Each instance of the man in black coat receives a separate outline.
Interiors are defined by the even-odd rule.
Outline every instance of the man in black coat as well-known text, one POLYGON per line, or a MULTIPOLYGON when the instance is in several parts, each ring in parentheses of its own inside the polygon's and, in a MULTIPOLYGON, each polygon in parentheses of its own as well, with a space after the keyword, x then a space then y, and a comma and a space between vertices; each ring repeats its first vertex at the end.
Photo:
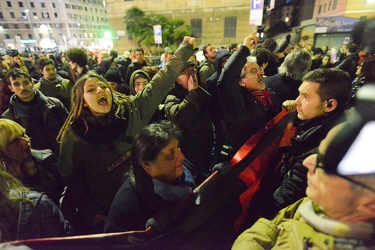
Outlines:
POLYGON ((348 102, 350 98, 351 88, 351 80, 347 73, 341 70, 335 69, 318 69, 308 73, 303 79, 303 82, 299 88, 299 96, 293 101, 284 102, 284 106, 290 106, 297 109, 297 116, 293 123, 297 129, 297 133, 295 137, 291 139, 291 146, 287 149, 282 162, 280 177, 272 175, 264 179, 261 185, 264 191, 257 194, 256 198, 252 201, 253 212, 254 216, 258 213, 264 217, 272 218, 281 209, 292 204, 305 196, 305 192, 307 185, 307 170, 302 164, 303 160, 312 154, 316 154, 319 144, 325 137, 331 128, 343 121, 348 102))
POLYGON ((30 75, 22 69, 14 68, 9 71, 7 75, 8 85, 11 91, 15 93, 10 99, 10 106, 2 115, 2 117, 12 120, 18 123, 26 129, 26 133, 32 138, 33 149, 50 149, 57 155, 59 155, 59 144, 56 140, 58 134, 68 115, 68 112, 62 103, 56 98, 44 96, 40 91, 34 88, 34 84, 31 80, 30 75))
POLYGON ((352 81, 355 79, 356 75, 357 65, 359 60, 359 56, 357 50, 358 50, 358 46, 357 45, 353 43, 349 43, 346 47, 346 55, 343 59, 335 68, 341 69, 347 72, 348 72, 349 75, 352 81))

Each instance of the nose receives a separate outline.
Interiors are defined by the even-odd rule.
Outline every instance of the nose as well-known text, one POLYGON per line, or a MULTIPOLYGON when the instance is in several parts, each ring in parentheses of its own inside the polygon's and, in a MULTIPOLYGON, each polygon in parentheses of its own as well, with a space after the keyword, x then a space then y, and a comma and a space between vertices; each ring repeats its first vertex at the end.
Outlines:
POLYGON ((313 154, 304 159, 302 163, 304 167, 308 169, 308 172, 313 173, 314 173, 315 168, 317 160, 317 154, 313 154))
POLYGON ((139 91, 143 90, 145 88, 146 84, 140 84, 139 87, 139 91))
POLYGON ((298 105, 300 98, 300 96, 299 96, 294 100, 294 104, 297 105, 298 105))
POLYGON ((97 93, 99 93, 104 92, 103 88, 99 86, 97 88, 97 93))
POLYGON ((178 152, 176 153, 178 153, 177 158, 181 161, 182 161, 186 158, 185 157, 180 148, 179 148, 178 152))
POLYGON ((30 138, 25 136, 26 137, 21 137, 20 140, 21 145, 24 146, 29 144, 30 140, 30 138))

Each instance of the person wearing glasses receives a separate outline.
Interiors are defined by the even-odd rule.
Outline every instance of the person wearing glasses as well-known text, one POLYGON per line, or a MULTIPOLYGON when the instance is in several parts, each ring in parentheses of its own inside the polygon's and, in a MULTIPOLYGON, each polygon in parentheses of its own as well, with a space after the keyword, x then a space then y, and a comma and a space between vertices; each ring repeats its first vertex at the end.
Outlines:
POLYGON ((16 178, 26 187, 36 191, 44 193, 58 205, 64 188, 62 179, 57 169, 58 158, 50 149, 42 150, 36 150, 31 148, 31 138, 27 136, 26 131, 20 124, 8 119, 0 118, 0 170, 7 172, 16 178))
POLYGON ((204 87, 198 81, 196 68, 194 62, 188 61, 178 77, 173 88, 168 94, 165 101, 164 106, 166 117, 181 130, 183 135, 180 142, 182 151, 188 160, 194 165, 197 176, 197 182, 203 181, 210 171, 211 165, 211 152, 213 144, 213 132, 211 120, 210 105, 209 105, 211 96, 204 87))
POLYGON ((232 54, 225 65, 221 73, 217 86, 219 100, 223 109, 224 115, 226 145, 233 148, 232 152, 233 154, 254 134, 281 110, 281 103, 273 93, 268 91, 263 81, 264 71, 256 62, 256 57, 250 57, 250 51, 254 48, 257 43, 258 39, 254 33, 245 38, 243 44, 238 51, 232 54))
MULTIPOLYGON (((308 185, 306 189, 306 197, 281 210, 274 219, 270 220, 263 218, 259 219, 252 227, 246 230, 237 238, 232 247, 233 250, 240 249, 368 249, 374 249, 375 245, 374 235, 375 231, 374 225, 375 221, 375 168, 373 157, 375 126, 373 114, 370 120, 354 112, 345 122, 334 127, 320 144, 316 153, 309 156, 302 162, 307 172, 308 185)), ((374 109, 374 100, 369 106, 374 109)))

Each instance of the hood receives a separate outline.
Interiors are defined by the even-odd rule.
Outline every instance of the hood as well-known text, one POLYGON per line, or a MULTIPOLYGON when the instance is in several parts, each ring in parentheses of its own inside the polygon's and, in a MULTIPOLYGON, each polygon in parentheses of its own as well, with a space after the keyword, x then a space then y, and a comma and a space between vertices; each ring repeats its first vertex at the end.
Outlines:
POLYGON ((221 50, 217 50, 216 54, 215 67, 219 73, 220 71, 221 73, 221 69, 220 65, 223 59, 225 58, 229 58, 231 55, 231 53, 226 49, 219 49, 221 50))
POLYGON ((135 71, 131 74, 129 86, 130 90, 130 94, 133 95, 137 94, 136 93, 134 87, 134 78, 136 74, 141 74, 145 76, 148 80, 149 81, 150 81, 150 77, 149 76, 145 71, 141 70, 137 70, 135 71))

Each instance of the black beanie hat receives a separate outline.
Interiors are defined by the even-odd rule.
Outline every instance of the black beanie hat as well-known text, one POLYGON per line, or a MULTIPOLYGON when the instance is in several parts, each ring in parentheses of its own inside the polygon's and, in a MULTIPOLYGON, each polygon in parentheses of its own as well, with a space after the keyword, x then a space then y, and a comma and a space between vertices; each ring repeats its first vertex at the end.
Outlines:
POLYGON ((109 82, 123 83, 122 82, 122 80, 119 74, 119 70, 117 68, 113 67, 112 67, 109 69, 108 70, 104 76, 105 79, 109 82))

